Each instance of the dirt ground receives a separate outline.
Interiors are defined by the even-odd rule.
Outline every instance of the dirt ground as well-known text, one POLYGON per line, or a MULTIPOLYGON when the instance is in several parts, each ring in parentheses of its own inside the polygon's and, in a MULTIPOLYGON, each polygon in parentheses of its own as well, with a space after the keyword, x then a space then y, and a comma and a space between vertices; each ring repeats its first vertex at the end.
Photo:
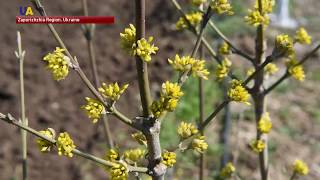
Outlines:
MULTIPOLYGON (((0 23, 0 58, 2 62, 0 66, 0 113, 10 113, 15 117, 19 117, 19 66, 14 54, 16 47, 16 31, 20 29, 22 36, 23 48, 26 52, 25 63, 25 85, 27 116, 31 127, 39 130, 49 127, 54 128, 57 132, 66 131, 70 133, 79 149, 98 155, 103 156, 105 149, 102 124, 93 125, 79 107, 85 103, 84 97, 92 96, 75 72, 71 72, 67 79, 57 82, 53 80, 49 72, 45 70, 45 65, 41 60, 46 53, 52 51, 57 45, 46 25, 16 25, 13 20, 19 12, 18 6, 27 6, 31 4, 21 1, 8 1, 0 0, 0 23)), ((120 110, 130 117, 136 117, 140 108, 136 106, 139 102, 134 59, 130 58, 120 49, 119 40, 119 33, 130 23, 134 23, 134 1, 119 0, 97 1, 89 1, 89 15, 112 15, 116 17, 116 23, 112 25, 98 25, 95 36, 96 55, 98 62, 98 69, 101 79, 105 82, 117 81, 121 83, 130 83, 129 89, 117 104, 120 110)), ((289 118, 298 119, 293 126, 303 128, 296 133, 294 137, 284 136, 276 131, 270 136, 279 142, 279 147, 272 156, 275 159, 287 154, 293 158, 283 159, 284 163, 274 163, 271 172, 275 180, 282 180, 288 168, 281 165, 291 162, 296 155, 311 161, 311 176, 305 179, 313 180, 320 179, 319 130, 319 124, 315 123, 313 115, 306 114, 307 110, 303 109, 303 105, 307 104, 313 110, 320 106, 318 94, 319 82, 308 81, 303 87, 287 94, 283 97, 279 95, 274 96, 275 101, 270 102, 271 112, 279 112, 280 105, 289 106, 294 102, 296 106, 289 113, 289 118), (304 98, 304 93, 309 93, 311 98, 304 98)), ((155 43, 160 49, 159 54, 155 56, 150 71, 151 87, 154 93, 159 89, 159 84, 164 80, 170 78, 172 74, 166 59, 173 56, 177 53, 189 52, 193 42, 187 34, 174 31, 174 23, 177 19, 178 14, 174 10, 169 1, 155 0, 147 2, 147 34, 155 36, 155 43)), ((75 157, 70 160, 64 157, 58 157, 55 153, 41 154, 35 146, 35 137, 29 135, 27 139, 30 143, 28 151, 30 180, 78 180, 107 179, 107 174, 104 170, 85 160, 75 157)), ((20 130, 0 121, 0 180, 20 179, 21 167, 20 130)), ((86 44, 80 25, 57 25, 56 27, 72 54, 76 56, 88 77, 92 79, 86 44)), ((82 15, 81 1, 77 0, 63 1, 43 1, 49 15, 82 15)), ((241 154, 238 162, 247 166, 243 170, 244 174, 249 176, 252 170, 256 170, 257 164, 251 162, 256 161, 252 154, 248 154, 246 145, 242 143, 239 147, 241 154)), ((243 130, 237 137, 233 136, 233 141, 246 141, 255 134, 246 132, 254 132, 252 122, 244 121, 238 126, 243 130)), ((112 133, 119 134, 133 131, 124 126, 115 119, 111 117, 112 133)), ((274 118, 280 121, 275 128, 290 124, 290 120, 281 121, 281 112, 274 118)), ((120 137, 120 144, 127 144, 120 137)), ((250 179, 258 179, 255 173, 250 179)), ((318 70, 319 65, 312 68, 318 70)))

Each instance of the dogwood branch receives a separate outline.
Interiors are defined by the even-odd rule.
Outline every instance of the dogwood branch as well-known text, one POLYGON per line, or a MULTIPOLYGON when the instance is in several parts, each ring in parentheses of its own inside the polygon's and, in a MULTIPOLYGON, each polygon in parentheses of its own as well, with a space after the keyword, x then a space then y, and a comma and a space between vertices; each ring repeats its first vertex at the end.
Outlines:
MULTIPOLYGON (((0 114, 0 119, 21 129, 25 130, 30 133, 53 144, 55 145, 56 144, 56 140, 48 137, 40 133, 36 130, 30 127, 23 124, 14 118, 11 114, 5 115, 1 113, 0 114)), ((95 156, 81 151, 77 149, 74 149, 72 152, 76 155, 87 159, 92 161, 98 164, 110 167, 114 166, 116 164, 113 162, 107 161, 98 157, 95 156)), ((137 172, 144 173, 148 173, 148 169, 144 167, 137 167, 128 165, 128 170, 131 172, 137 172)))

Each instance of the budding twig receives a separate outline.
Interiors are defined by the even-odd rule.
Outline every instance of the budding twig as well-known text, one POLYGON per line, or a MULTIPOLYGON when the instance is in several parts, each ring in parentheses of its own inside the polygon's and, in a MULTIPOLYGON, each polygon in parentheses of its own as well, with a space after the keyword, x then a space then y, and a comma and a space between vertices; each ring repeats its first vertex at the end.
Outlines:
MULTIPOLYGON (((283 76, 280 77, 277 81, 264 91, 264 95, 267 95, 268 94, 279 85, 285 80, 289 77, 291 76, 288 70, 289 69, 287 69, 283 76)), ((310 59, 310 57, 316 53, 320 48, 320 44, 318 44, 315 48, 304 56, 295 66, 301 65, 305 63, 306 61, 310 59)))
MULTIPOLYGON (((23 124, 17 120, 11 115, 10 114, 6 115, 0 113, 0 119, 8 123, 18 127, 18 128, 23 129, 32 134, 51 143, 55 145, 56 144, 56 140, 48 137, 40 133, 36 130, 30 127, 23 124)), ((104 166, 111 167, 115 165, 115 163, 108 161, 105 160, 95 156, 81 151, 77 149, 73 149, 72 152, 73 153, 78 156, 85 158, 92 161, 96 163, 104 166)), ((148 169, 144 167, 137 167, 128 165, 128 168, 129 172, 135 172, 144 173, 148 173, 148 169)))

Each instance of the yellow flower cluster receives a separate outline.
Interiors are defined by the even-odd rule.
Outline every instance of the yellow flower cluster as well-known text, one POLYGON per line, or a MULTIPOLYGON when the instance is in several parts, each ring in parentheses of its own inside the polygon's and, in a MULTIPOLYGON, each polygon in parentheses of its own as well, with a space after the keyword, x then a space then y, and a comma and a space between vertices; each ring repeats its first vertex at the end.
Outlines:
POLYGON ((293 40, 289 37, 290 36, 285 34, 281 34, 276 37, 275 45, 276 51, 279 54, 288 55, 293 54, 294 50, 293 49, 293 40))
POLYGON ((268 112, 266 112, 261 118, 258 123, 258 130, 262 133, 269 133, 272 127, 272 123, 268 112))
POLYGON ((172 83, 168 81, 166 81, 166 82, 162 84, 162 88, 160 98, 158 101, 154 101, 151 106, 151 110, 154 116, 159 118, 164 111, 168 111, 172 112, 175 109, 180 98, 183 94, 182 90, 181 92, 181 87, 176 83, 172 83))
POLYGON ((248 24, 253 26, 266 25, 266 26, 269 25, 270 21, 269 16, 267 14, 263 15, 261 15, 261 13, 257 10, 249 10, 248 9, 249 13, 246 17, 245 15, 245 22, 249 23, 248 24))
POLYGON ((210 5, 210 6, 214 12, 218 14, 222 14, 226 13, 228 15, 232 15, 235 13, 232 11, 232 7, 231 4, 227 1, 229 0, 213 0, 210 5))
MULTIPOLYGON (((49 152, 53 146, 54 144, 44 139, 40 138, 37 141, 37 143, 38 147, 41 152, 49 152)), ((48 128, 48 129, 40 131, 38 132, 41 134, 49 138, 54 139, 55 139, 55 132, 52 128, 48 128)))
POLYGON ((308 165, 303 162, 304 161, 299 160, 295 160, 293 167, 294 168, 294 172, 299 174, 302 175, 307 175, 309 171, 308 165))
POLYGON ((124 152, 124 157, 127 162, 134 163, 138 161, 143 158, 145 154, 145 150, 138 148, 137 149, 133 149, 127 150, 124 152))
POLYGON ((302 44, 309 44, 307 45, 311 44, 312 40, 311 36, 309 36, 308 32, 303 28, 299 28, 296 32, 296 34, 294 40, 299 43, 302 44))
POLYGON ((208 0, 191 0, 191 4, 195 6, 199 6, 207 1, 208 0))
POLYGON ((194 138, 191 145, 194 150, 200 153, 204 153, 204 150, 205 152, 208 148, 208 145, 206 141, 205 140, 205 136, 199 136, 195 138, 194 138))
POLYGON ((205 67, 205 60, 198 60, 189 56, 184 56, 180 57, 179 55, 176 55, 174 60, 168 59, 169 64, 171 64, 174 69, 182 73, 187 71, 191 71, 191 74, 194 76, 200 77, 207 80, 208 78, 209 72, 205 67))
POLYGON ((74 144, 73 140, 72 140, 67 132, 63 132, 65 133, 60 133, 57 139, 56 145, 57 145, 58 150, 58 154, 60 155, 64 155, 68 157, 72 157, 73 155, 72 151, 77 147, 74 144))
POLYGON ((262 152, 264 150, 265 146, 265 145, 264 141, 260 140, 253 140, 250 144, 251 149, 255 152, 258 153, 262 152))
POLYGON ((127 29, 126 27, 123 33, 120 33, 120 38, 121 48, 125 50, 129 55, 133 56, 134 54, 134 47, 136 40, 136 29, 134 25, 132 24, 131 23, 127 29))
POLYGON ((289 73, 296 79, 300 81, 304 81, 305 77, 305 75, 304 70, 302 65, 296 65, 298 66, 294 66, 289 69, 289 73))
POLYGON ((123 162, 119 162, 115 164, 114 164, 110 169, 111 180, 127 180, 128 178, 128 173, 129 171, 126 164, 123 162))
POLYGON ((277 64, 271 63, 270 63, 266 65, 264 69, 264 71, 265 71, 267 75, 273 75, 274 74, 279 70, 277 66, 275 65, 277 64))
POLYGON ((219 81, 221 81, 226 77, 227 77, 230 70, 231 64, 232 66, 231 60, 230 62, 228 58, 224 58, 224 59, 221 64, 218 64, 215 70, 216 79, 219 81))
POLYGON ((254 10, 249 9, 248 12, 250 13, 245 17, 245 21, 249 24, 254 26, 263 25, 267 26, 270 22, 270 19, 268 15, 269 14, 273 11, 273 8, 275 4, 275 1, 273 0, 262 0, 261 4, 262 6, 262 10, 260 13, 258 2, 258 0, 256 0, 256 2, 254 6, 254 10))
POLYGON ((236 170, 236 169, 232 163, 230 162, 226 164, 223 168, 220 173, 220 177, 223 178, 231 178, 233 174, 236 170))
POLYGON ((224 42, 220 45, 218 52, 219 51, 220 54, 223 55, 229 55, 231 53, 231 49, 228 43, 224 42))
POLYGON ((56 49, 53 53, 49 53, 42 59, 47 62, 47 69, 51 71, 54 79, 58 81, 63 79, 68 75, 69 71, 70 59, 63 53, 65 50, 58 47, 56 47, 56 49))
POLYGON ((100 93, 101 93, 104 98, 111 99, 113 101, 115 101, 119 99, 121 95, 122 95, 129 85, 127 84, 126 84, 120 88, 117 82, 110 84, 108 86, 104 83, 101 85, 103 86, 98 89, 100 93))
POLYGON ((140 145, 144 145, 147 146, 147 141, 145 136, 142 132, 139 132, 131 134, 132 138, 137 141, 140 145))
MULTIPOLYGON (((275 5, 275 0, 262 0, 262 12, 263 14, 267 14, 272 13, 273 9, 273 8, 275 5)), ((255 10, 259 10, 258 4, 258 0, 256 0, 255 7, 254 5, 255 10)))
POLYGON ((87 104, 82 106, 81 108, 85 111, 88 117, 95 123, 98 121, 101 116, 101 115, 106 113, 105 110, 104 106, 100 101, 87 97, 86 98, 87 104))
POLYGON ((107 151, 104 158, 105 159, 109 161, 113 161, 111 162, 118 161, 120 159, 120 155, 118 151, 115 149, 111 149, 107 150, 107 151))
POLYGON ((234 80, 231 81, 231 86, 228 91, 227 93, 229 98, 233 101, 245 103, 245 104, 250 105, 250 103, 248 101, 250 96, 248 91, 242 86, 242 82, 234 79, 234 80))
POLYGON ((188 22, 194 27, 195 27, 200 24, 200 21, 201 23, 203 16, 202 18, 203 14, 200 12, 190 12, 192 13, 188 13, 184 16, 186 17, 180 17, 177 22, 176 25, 176 29, 178 30, 182 30, 188 28, 189 28, 188 23, 188 22))
POLYGON ((181 138, 184 139, 188 138, 198 133, 198 129, 191 123, 181 122, 177 130, 178 133, 181 138))
POLYGON ((173 152, 164 151, 166 152, 162 153, 162 163, 164 164, 168 167, 173 167, 173 166, 176 162, 176 154, 173 152))
POLYGON ((151 60, 151 55, 156 53, 157 52, 159 48, 154 46, 154 44, 152 44, 153 38, 154 37, 149 37, 149 39, 147 40, 143 38, 137 41, 136 45, 134 46, 135 50, 134 51, 134 55, 136 55, 140 57, 140 58, 146 62, 150 62, 151 60))
POLYGON ((123 33, 120 33, 120 40, 122 49, 123 49, 131 56, 138 56, 143 60, 147 62, 150 62, 151 60, 151 55, 156 53, 158 51, 158 47, 155 47, 154 44, 151 44, 153 40, 153 37, 149 37, 148 40, 147 40, 143 38, 137 41, 136 40, 136 29, 133 25, 131 23, 127 29, 126 27, 123 33))
POLYGON ((296 57, 297 56, 293 55, 289 57, 289 61, 287 61, 286 66, 287 64, 288 71, 295 79, 300 81, 304 81, 305 77, 305 73, 302 65, 298 65, 298 60, 297 62, 296 57))

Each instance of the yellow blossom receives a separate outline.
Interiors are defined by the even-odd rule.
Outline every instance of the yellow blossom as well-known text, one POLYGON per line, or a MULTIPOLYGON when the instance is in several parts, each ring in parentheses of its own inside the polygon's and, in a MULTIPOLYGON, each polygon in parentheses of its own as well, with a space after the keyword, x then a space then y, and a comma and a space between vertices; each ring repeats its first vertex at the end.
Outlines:
POLYGON ((312 40, 311 36, 309 36, 308 32, 303 28, 299 28, 296 32, 295 38, 294 38, 296 42, 297 42, 301 44, 311 44, 312 40))
POLYGON ((192 75, 195 76, 200 77, 204 79, 208 79, 209 72, 205 67, 205 60, 199 60, 192 58, 189 56, 184 56, 180 57, 179 55, 176 55, 174 60, 168 59, 169 64, 171 64, 174 69, 182 73, 190 70, 192 75))
POLYGON ((261 15, 261 13, 257 10, 249 10, 249 14, 246 16, 245 17, 245 22, 246 22, 250 25, 254 26, 263 25, 269 25, 270 20, 268 16, 266 15, 261 15))
POLYGON ((294 165, 293 163, 294 172, 299 174, 302 175, 307 175, 309 171, 308 165, 303 162, 304 161, 299 160, 295 160, 294 165))
POLYGON ((162 115, 165 110, 164 106, 163 108, 163 103, 165 103, 160 101, 161 99, 160 97, 160 100, 156 101, 153 102, 150 108, 153 115, 157 118, 158 118, 162 115))
POLYGON ((128 28, 125 28, 124 32, 122 33, 120 33, 120 38, 121 48, 125 50, 129 55, 133 56, 134 54, 134 48, 136 40, 136 29, 133 24, 130 24, 128 28))
POLYGON ((228 91, 227 93, 229 98, 233 101, 245 103, 245 104, 250 105, 250 103, 248 101, 250 96, 247 90, 242 86, 242 82, 234 79, 234 80, 231 81, 231 86, 228 91))
POLYGON ((128 173, 129 171, 126 164, 123 162, 119 162, 115 164, 114 164, 110 169, 111 180, 127 180, 128 178, 128 173))
POLYGON ((206 151, 208 147, 208 145, 206 141, 205 140, 205 136, 199 136, 195 138, 194 138, 191 145, 194 150, 200 153, 204 153, 204 151, 206 151))
POLYGON ((74 144, 73 140, 72 140, 67 132, 63 132, 65 133, 60 133, 57 139, 56 145, 57 145, 58 150, 58 154, 60 155, 64 155, 68 157, 72 157, 73 155, 72 151, 77 147, 74 144))
POLYGON ((229 0, 213 0, 210 5, 213 11, 218 14, 222 14, 226 13, 228 15, 232 15, 235 13, 232 11, 232 7, 231 4, 227 1, 229 0))
POLYGON ((218 51, 220 51, 218 52, 222 55, 228 55, 232 52, 231 51, 229 44, 227 42, 223 42, 220 46, 218 51))
POLYGON ((178 30, 182 30, 190 27, 188 27, 188 23, 189 22, 191 26, 196 27, 198 25, 199 25, 202 20, 202 16, 204 15, 200 12, 190 12, 192 13, 188 13, 184 16, 186 17, 180 17, 177 22, 176 25, 176 29, 178 30), (187 21, 185 19, 189 20, 187 21))
POLYGON ((261 133, 269 133, 272 127, 272 123, 268 112, 266 112, 261 118, 258 123, 258 128, 261 133))
POLYGON ((248 69, 246 73, 247 76, 251 76, 255 71, 255 68, 252 67, 248 69))
POLYGON ((151 44, 153 40, 153 37, 149 37, 149 39, 147 40, 143 38, 137 41, 134 52, 134 55, 136 55, 140 57, 140 58, 146 62, 150 62, 151 60, 151 55, 156 53, 157 52, 159 48, 154 46, 154 44, 151 44))
POLYGON ((166 152, 162 153, 162 163, 164 164, 168 167, 173 167, 173 166, 176 162, 176 154, 173 152, 164 151, 166 152))
POLYGON ((199 6, 207 1, 208 0, 191 0, 191 4, 195 6, 199 6))
POLYGON ((105 159, 109 161, 118 161, 120 159, 120 155, 118 151, 115 149, 111 149, 107 150, 107 151, 104 158, 105 159))
POLYGON ((264 150, 265 146, 265 145, 264 141, 260 140, 253 140, 250 144, 251 149, 255 152, 258 153, 262 152, 264 150))
MULTIPOLYGON (((274 5, 275 5, 275 0, 262 0, 262 12, 263 14, 267 14, 272 13, 274 5)), ((255 10, 259 10, 258 4, 258 0, 256 0, 255 7, 254 5, 255 9, 255 10)))
POLYGON ((131 149, 124 152, 124 157, 127 162, 133 163, 138 161, 143 158, 145 154, 145 150, 138 148, 136 149, 131 149))
POLYGON ((104 106, 100 101, 87 97, 86 98, 87 104, 83 106, 82 107, 83 111, 84 109, 86 113, 89 118, 95 123, 98 121, 101 116, 101 115, 106 113, 105 110, 104 106))
POLYGON ((58 47, 56 47, 56 49, 53 53, 49 53, 42 59, 47 62, 47 69, 51 71, 54 79, 58 81, 63 79, 68 75, 69 71, 70 60, 64 53, 65 49, 62 49, 58 47))
POLYGON ((120 88, 117 82, 116 82, 112 84, 109 84, 108 86, 104 83, 103 82, 102 87, 99 88, 99 92, 101 93, 103 97, 110 99, 113 101, 115 101, 119 99, 121 95, 122 95, 129 85, 127 84, 124 85, 120 88))
POLYGON ((215 74, 218 81, 220 81, 224 79, 226 77, 227 77, 230 70, 231 64, 232 66, 231 60, 230 62, 228 58, 224 58, 224 59, 221 64, 218 64, 215 70, 215 74))
POLYGON ((198 129, 191 123, 181 122, 177 130, 178 133, 181 138, 184 139, 188 138, 198 133, 198 129))
POLYGON ((166 82, 162 84, 162 87, 159 100, 153 102, 150 108, 152 112, 153 115, 158 118, 159 117, 161 116, 164 111, 169 111, 171 112, 176 108, 178 101, 183 94, 182 90, 181 92, 181 87, 176 83, 172 83, 168 81, 166 81, 166 82))
POLYGON ((264 71, 265 71, 267 75, 273 75, 274 74, 279 70, 277 66, 275 65, 277 64, 271 63, 270 63, 266 65, 264 69, 264 71))
POLYGON ((182 95, 183 97, 183 92, 181 91, 181 87, 177 84, 179 83, 172 83, 168 81, 166 81, 166 82, 162 84, 161 94, 163 97, 170 98, 174 98, 179 99, 182 95))
MULTIPOLYGON (((48 152, 50 151, 54 144, 44 139, 40 138, 37 141, 37 143, 38 147, 41 152, 48 152)), ((48 129, 40 131, 38 132, 41 134, 51 139, 55 139, 55 132, 52 128, 48 128, 48 129)))
POLYGON ((131 134, 132 138, 136 140, 140 145, 144 145, 147 146, 147 141, 145 135, 141 132, 138 132, 131 134))
POLYGON ((276 37, 275 46, 276 49, 275 49, 277 53, 285 55, 289 55, 293 53, 294 52, 293 49, 293 40, 289 37, 290 36, 285 34, 281 34, 276 37))
POLYGON ((236 170, 236 169, 232 163, 230 162, 226 164, 223 168, 220 173, 220 177, 223 178, 231 178, 233 174, 236 170))
POLYGON ((295 55, 293 55, 288 58, 290 58, 288 62, 287 60, 286 66, 287 64, 288 71, 292 77, 293 77, 297 80, 302 81, 304 81, 305 77, 305 73, 302 65, 298 65, 298 61, 296 59, 295 55))

